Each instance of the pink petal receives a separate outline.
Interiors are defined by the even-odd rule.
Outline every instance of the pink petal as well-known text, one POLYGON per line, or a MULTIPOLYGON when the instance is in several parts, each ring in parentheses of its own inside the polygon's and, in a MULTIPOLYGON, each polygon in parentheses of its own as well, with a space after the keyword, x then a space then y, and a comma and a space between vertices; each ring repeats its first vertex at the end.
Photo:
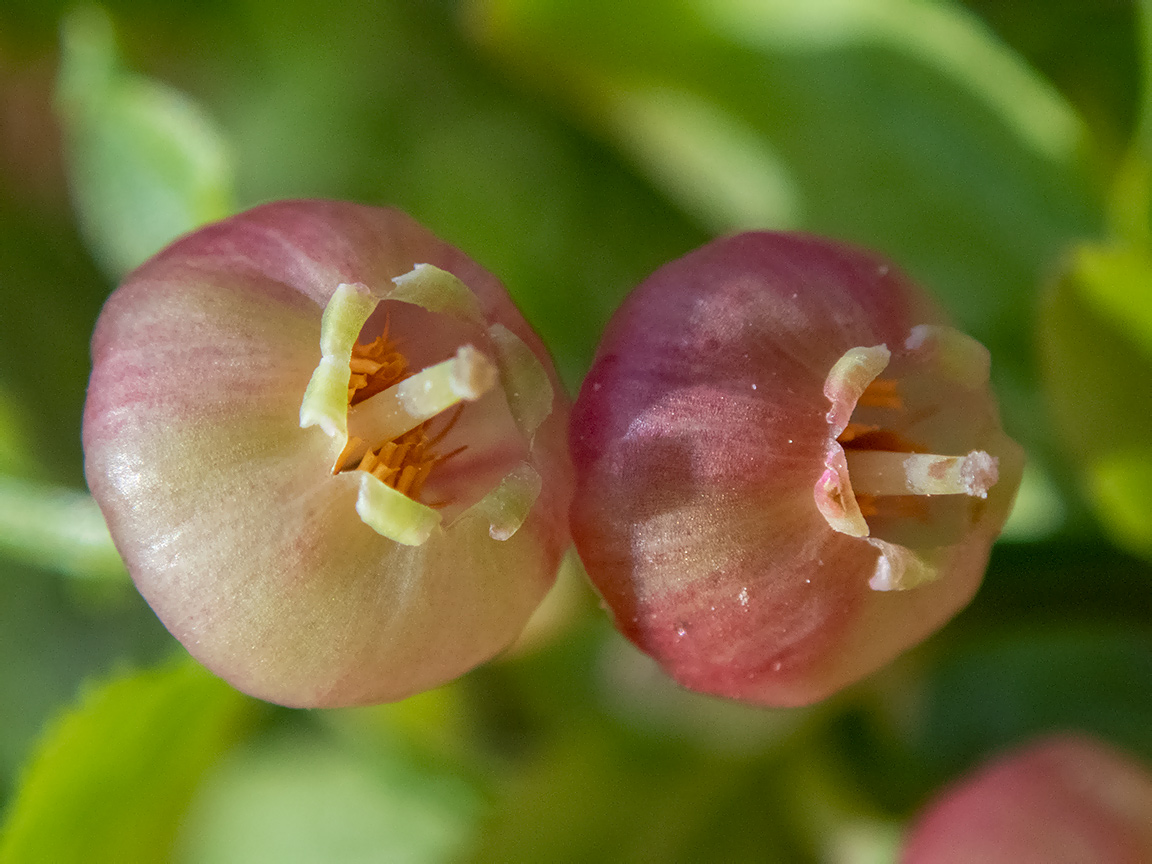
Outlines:
POLYGON ((1152 772, 1118 751, 1086 737, 1066 735, 1049 738, 996 760, 940 794, 913 827, 900 859, 903 864, 1095 864, 1142 864, 1152 860, 1152 772))
MULTIPOLYGON (((1005 482, 976 515, 965 510, 965 532, 930 554, 945 577, 909 592, 880 593, 868 585, 877 570, 878 546, 833 529, 816 505, 814 491, 839 430, 825 386, 831 368, 852 347, 885 345, 902 350, 914 326, 942 322, 939 314, 919 289, 883 258, 833 242, 803 235, 756 233, 715 241, 662 268, 636 289, 611 321, 574 411, 571 442, 578 479, 572 514, 573 535, 586 568, 624 634, 689 688, 765 704, 792 705, 816 701, 875 669, 935 630, 970 600, 978 586, 992 541, 1007 512, 1019 478, 1018 451, 996 426, 987 447, 1009 451, 1005 482)), ((996 411, 985 388, 979 398, 996 411)))

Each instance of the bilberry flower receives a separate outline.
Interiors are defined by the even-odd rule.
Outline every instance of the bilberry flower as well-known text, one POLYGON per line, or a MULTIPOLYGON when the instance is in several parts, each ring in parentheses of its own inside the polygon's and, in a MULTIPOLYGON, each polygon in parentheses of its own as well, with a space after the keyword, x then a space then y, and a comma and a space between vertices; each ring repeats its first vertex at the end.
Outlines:
POLYGON ((1152 772, 1123 753, 1090 738, 1066 734, 1046 738, 1016 752, 1003 755, 941 792, 914 822, 899 860, 904 864, 1080 864, 1138 864, 1152 860, 1152 772))
POLYGON ((83 421, 87 479, 134 581, 169 630, 206 666, 251 695, 292 706, 350 705, 396 699, 441 684, 489 658, 513 640, 552 582, 568 537, 566 518, 571 482, 564 438, 569 411, 545 350, 494 276, 399 212, 332 201, 293 201, 267 204, 185 236, 132 273, 104 307, 93 340, 93 369, 83 421))
POLYGON ((751 233, 715 241, 660 269, 631 294, 610 324, 574 409, 571 442, 578 480, 571 521, 576 547, 620 630, 687 688, 772 705, 808 704, 865 675, 937 629, 972 597, 982 577, 990 547, 1008 513, 1022 470, 1022 451, 1002 432, 988 382, 990 360, 982 345, 950 327, 924 293, 888 262, 866 251, 800 234, 751 233))

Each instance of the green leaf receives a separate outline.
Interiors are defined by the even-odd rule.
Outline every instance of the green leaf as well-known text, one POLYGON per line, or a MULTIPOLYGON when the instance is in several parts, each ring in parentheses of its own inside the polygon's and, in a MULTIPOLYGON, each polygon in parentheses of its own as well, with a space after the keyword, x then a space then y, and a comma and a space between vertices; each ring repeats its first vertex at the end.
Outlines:
POLYGON ((1094 315, 1108 322, 1118 334, 1144 355, 1148 362, 1152 363, 1152 277, 1152 252, 1122 245, 1102 247, 1085 244, 1076 251, 1072 276, 1073 285, 1094 315))
POLYGON ((0 554, 65 575, 83 578, 104 578, 126 581, 126 570, 116 550, 99 509, 90 495, 84 492, 31 483, 0 475, 0 554))
POLYGON ((1140 44, 1141 96, 1134 147, 1144 156, 1145 160, 1152 160, 1152 3, 1147 0, 1137 0, 1137 16, 1138 38, 1140 44))
POLYGON ((56 721, 44 735, 29 765, 0 835, 0 863, 38 861, 90 864, 165 861, 169 859, 179 821, 201 777, 245 732, 255 704, 188 659, 182 659, 160 669, 128 675, 90 690, 75 708, 56 721))
POLYGON ((33 463, 34 457, 28 433, 22 415, 22 407, 0 380, 0 475, 15 473, 19 468, 24 468, 33 463))
POLYGON ((445 773, 427 769, 397 754, 367 758, 348 747, 337 747, 317 736, 296 733, 257 743, 240 751, 207 783, 187 817, 177 858, 185 864, 223 864, 227 862, 286 864, 385 862, 392 864, 433 864, 456 860, 472 834, 480 803, 478 794, 464 780, 445 773))
POLYGON ((477 848, 468 860, 476 864, 521 864, 608 861, 624 864, 661 861, 788 862, 799 864, 815 859, 804 846, 789 817, 790 792, 781 781, 778 766, 765 760, 734 761, 705 756, 672 742, 620 737, 614 730, 575 719, 560 735, 550 739, 523 773, 507 786, 506 793, 481 831, 477 848))
POLYGON ((121 69, 110 19, 99 7, 85 7, 66 17, 62 31, 62 52, 57 94, 58 111, 65 133, 70 180, 78 218, 94 255, 110 275, 117 278, 149 257, 174 238, 206 222, 224 217, 233 210, 230 160, 224 142, 209 119, 186 95, 164 85, 121 69))
POLYGON ((1025 466, 1023 478, 1011 511, 999 538, 1001 542, 1032 542, 1049 537, 1057 533, 1066 520, 1066 509, 1055 482, 1033 457, 1025 466))
POLYGON ((1152 755, 1152 641, 1146 627, 1100 626, 1029 628, 1017 627, 968 641, 936 662, 918 696, 919 718, 912 737, 922 763, 935 769, 941 777, 959 772, 988 754, 1046 732, 1076 730, 1096 735, 1147 757, 1152 755))
POLYGON ((88 347, 93 323, 108 292, 107 284, 96 269, 68 219, 66 207, 60 213, 47 213, 14 195, 0 177, 0 300, 3 304, 0 344, 0 391, 11 398, 2 408, 5 444, 9 461, 5 473, 78 485, 83 484, 82 459, 79 430, 90 360, 88 347))
POLYGON ((332 734, 359 747, 371 748, 388 755, 399 753, 442 766, 451 766, 457 775, 480 774, 481 752, 474 737, 478 727, 477 706, 470 702, 467 691, 468 677, 439 688, 414 695, 398 702, 362 707, 328 710, 316 715, 332 734))
MULTIPOLYGON (((797 227, 861 243, 885 252, 946 301, 961 326, 992 350, 997 381, 1025 399, 1034 388, 1035 369, 1026 341, 1041 273, 1072 238, 1091 233, 1100 219, 1077 154, 1084 138, 1079 117, 1059 95, 960 6, 940 0, 820 0, 816 2, 751 2, 747 0, 592 0, 577 4, 551 0, 474 0, 467 16, 477 39, 526 87, 543 91, 612 143, 658 186, 711 230, 797 227)), ((1006 399, 1010 423, 1028 436, 1044 436, 1020 399, 1006 399)))
POLYGON ((262 23, 256 45, 244 30, 229 30, 217 49, 213 79, 221 82, 213 106, 225 120, 244 170, 238 179, 244 202, 299 196, 330 196, 398 206, 496 273, 551 350, 566 385, 577 384, 590 363, 603 326, 626 292, 660 265, 708 238, 605 147, 576 132, 550 109, 510 91, 460 37, 443 4, 382 3, 349 0, 316 17, 313 3, 242 0, 240 18, 262 23))
POLYGON ((114 670, 148 667, 171 656, 174 641, 130 583, 45 578, 44 572, 7 561, 0 564, 0 808, 10 801, 18 778, 45 725, 74 703, 78 689, 88 681, 101 679, 114 670))
POLYGON ((1152 457, 1146 449, 1128 452, 1113 452, 1094 460, 1090 466, 1089 491, 1100 518, 1118 544, 1137 554, 1152 560, 1152 457))
POLYGON ((980 591, 970 606, 958 615, 952 628, 957 633, 994 627, 1018 626, 1026 629, 1101 624, 1141 624, 1152 620, 1152 593, 1146 588, 1152 577, 1152 565, 1092 538, 1092 542, 1077 541, 997 544, 994 548, 986 577, 980 591))
POLYGON ((1079 463, 1090 498, 1105 529, 1122 547, 1152 558, 1152 503, 1147 484, 1152 477, 1152 352, 1152 254, 1127 246, 1085 246, 1076 251, 1065 274, 1051 287, 1038 322, 1048 397, 1056 423, 1079 463))

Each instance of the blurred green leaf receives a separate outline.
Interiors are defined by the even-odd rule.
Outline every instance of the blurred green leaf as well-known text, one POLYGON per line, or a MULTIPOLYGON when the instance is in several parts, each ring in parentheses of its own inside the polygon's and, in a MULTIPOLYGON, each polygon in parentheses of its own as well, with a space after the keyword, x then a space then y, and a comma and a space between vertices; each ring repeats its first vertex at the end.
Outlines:
POLYGON ((474 0, 468 18, 477 39, 505 64, 514 78, 574 109, 668 193, 712 228, 800 227, 883 250, 946 301, 962 327, 990 347, 1010 426, 1024 436, 1043 441, 1045 430, 1029 418, 1036 374, 1026 340, 1041 272, 1072 238, 1091 233, 1100 220, 1097 202, 1080 165, 1081 122, 1065 100, 975 19, 953 3, 910 0, 823 0, 816 2, 717 0, 592 0, 578 5, 555 0, 474 0), (748 175, 748 183, 716 177, 704 152, 748 175), (746 196, 760 200, 761 213, 755 214, 746 196))
POLYGON ((1107 247, 1083 246, 1076 251, 1072 276, 1073 286, 1095 315, 1108 321, 1119 335, 1140 351, 1152 364, 1152 279, 1152 253, 1122 246, 1107 247))
POLYGON ((185 864, 214 864, 228 862, 289 864, 385 862, 389 864, 431 864, 456 860, 471 836, 480 803, 477 793, 464 781, 443 772, 425 770, 399 756, 366 758, 349 747, 339 748, 317 736, 295 733, 247 746, 226 763, 205 786, 186 819, 177 858, 185 864))
POLYGON ((619 736, 606 727, 574 722, 546 747, 511 785, 482 831, 472 861, 511 864, 607 862, 675 862, 710 861, 802 864, 815 858, 797 835, 789 820, 787 790, 783 789, 776 766, 765 760, 747 761, 706 758, 672 741, 658 742, 619 736))
POLYGON ((604 643, 599 662, 600 698, 613 719, 636 732, 674 739, 713 753, 735 756, 787 749, 803 731, 835 708, 827 705, 785 709, 772 709, 698 693, 682 688, 665 673, 658 664, 617 633, 613 633, 604 643))
POLYGON ((713 233, 725 233, 737 230, 771 227, 780 229, 799 228, 806 222, 800 185, 792 169, 758 129, 706 99, 671 87, 658 86, 627 88, 609 95, 606 107, 613 134, 625 152, 631 154, 640 170, 713 233))
POLYGON ((231 164, 223 139, 197 105, 176 90, 121 69, 111 21, 99 7, 84 7, 67 16, 62 27, 62 54, 57 95, 58 107, 66 138, 71 185, 78 217, 94 255, 114 279, 124 274, 178 236, 202 224, 228 215, 232 211, 231 164))
POLYGON ((126 581, 126 571, 95 501, 87 493, 18 480, 0 475, 0 554, 68 576, 126 581))
POLYGON ((1083 246, 1076 250, 1064 275, 1050 288, 1038 324, 1049 402, 1061 432, 1079 460, 1089 495, 1104 526, 1117 542, 1134 552, 1152 557, 1152 503, 1146 483, 1152 478, 1152 342, 1152 254, 1125 245, 1083 246))
MULTIPOLYGON (((1115 239, 1133 250, 1147 250, 1152 242, 1152 1, 1138 0, 1134 3, 1136 40, 1139 45, 1139 98, 1134 100, 1137 114, 1136 121, 1127 149, 1114 172, 1109 207, 1110 226, 1115 239)), ((1115 293, 1108 288, 1121 280, 1105 278, 1089 279, 1097 284, 1092 292, 1116 313, 1115 293)), ((1105 253, 1101 262, 1107 268, 1124 267, 1128 264, 1120 256, 1105 253)), ((1091 261, 1077 263, 1091 267, 1091 261)))
POLYGON ((1152 593, 1146 589, 1152 576, 1152 565, 1103 543, 1094 538, 1094 542, 1049 542, 998 544, 994 547, 984 584, 971 605, 958 615, 952 628, 955 632, 1019 626, 1025 629, 1109 623, 1141 624, 1152 620, 1152 593))
POLYGON ((1016 627, 975 638, 947 652, 928 673, 911 739, 925 764, 933 767, 939 780, 965 769, 985 755, 1047 732, 1082 730, 1147 757, 1152 756, 1152 633, 1146 627, 1098 626, 1030 628, 1016 627))
POLYGON ((462 764, 471 757, 466 745, 471 720, 470 709, 459 681, 409 697, 398 702, 374 706, 323 711, 319 716, 339 736, 389 750, 405 748, 433 760, 462 764))
POLYGON ((1136 0, 1135 5, 1138 40, 1140 48, 1139 57, 1141 76, 1140 86, 1141 96, 1138 108, 1138 119, 1134 145, 1144 156, 1146 160, 1152 160, 1152 3, 1147 0, 1136 0))
POLYGON ((10 798, 18 775, 45 724, 71 705, 83 683, 117 670, 160 662, 171 655, 174 642, 135 590, 118 590, 109 598, 108 582, 46 578, 44 572, 6 561, 0 563, 0 809, 10 798))
POLYGON ((588 367, 605 322, 627 291, 658 266, 704 241, 707 236, 606 149, 576 131, 553 111, 510 90, 461 38, 445 4, 346 0, 317 17, 311 3, 246 0, 233 4, 229 28, 212 50, 217 91, 208 97, 227 126, 237 154, 239 192, 244 203, 294 196, 329 196, 400 207, 497 274, 551 350, 566 384, 576 385, 588 367))
POLYGON ((33 461, 32 449, 23 416, 24 412, 14 396, 8 392, 0 380, 0 476, 15 473, 18 468, 25 466, 33 461))
POLYGON ((0 863, 36 861, 89 864, 167 861, 181 816, 204 772, 245 733, 255 704, 187 658, 157 670, 141 672, 114 680, 89 691, 76 707, 49 727, 28 767, 16 799, 10 805, 0 838, 0 863))
MULTIPOLYGON (((599 611, 579 620, 563 639, 517 657, 480 668, 460 682, 473 692, 480 734, 505 757, 489 818, 481 825, 470 862, 547 862, 804 862, 818 858, 815 848, 833 837, 814 837, 825 825, 807 817, 825 789, 794 782, 806 769, 793 755, 801 738, 811 739, 833 707, 774 711, 683 690, 616 632, 599 611)), ((821 818, 839 809, 839 803, 821 799, 821 818)))
POLYGON ((1036 459, 1030 459, 1025 466, 1023 478, 1011 511, 999 538, 1001 542, 1032 542, 1052 536, 1058 532, 1066 518, 1066 509, 1056 485, 1047 472, 1037 464, 1036 459))
POLYGON ((1110 453, 1095 460, 1090 467, 1090 492, 1103 522, 1117 542, 1137 554, 1152 559, 1152 501, 1148 495, 1152 485, 1152 457, 1146 447, 1136 451, 1110 453))
POLYGON ((1090 157, 1102 177, 1110 175, 1127 148, 1139 101, 1139 66, 1134 3, 1129 0, 1118 2, 1085 3, 1080 0, 1014 0, 1010 4, 999 0, 962 0, 963 4, 975 13, 1044 77, 1053 82, 1084 118, 1092 132, 1090 157))
POLYGON ((0 298, 4 304, 0 320, 0 390, 12 394, 4 409, 8 440, 15 458, 4 473, 74 485, 83 485, 82 462, 79 430, 89 365, 88 346, 92 325, 108 290, 68 222, 24 205, 4 187, 0 177, 0 298))
POLYGON ((983 585, 971 604, 939 633, 854 689, 863 697, 834 716, 826 747, 850 763, 862 786, 891 814, 909 817, 941 783, 989 755, 1044 732, 1083 729, 1140 752, 1152 752, 1152 633, 1151 565, 1102 544, 1063 542, 997 544, 983 585))

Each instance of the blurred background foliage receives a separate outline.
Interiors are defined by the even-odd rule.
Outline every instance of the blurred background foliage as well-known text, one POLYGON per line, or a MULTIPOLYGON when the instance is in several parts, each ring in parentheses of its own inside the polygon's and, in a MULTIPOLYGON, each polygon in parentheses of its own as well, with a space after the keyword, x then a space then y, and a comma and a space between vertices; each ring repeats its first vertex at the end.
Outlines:
POLYGON ((0 862, 891 861, 902 824, 934 789, 991 753, 1049 729, 1083 729, 1152 760, 1152 237, 1148 11, 1127 0, 966 0, 387 0, 343 0, 324 9, 296 0, 110 0, 100 9, 47 0, 6 0, 0 12, 0 810, 0 862), (289 196, 330 196, 401 207, 500 275, 549 346, 573 392, 590 363, 601 328, 626 291, 656 267, 721 232, 753 227, 806 229, 862 243, 900 260, 992 354, 1007 427, 1029 450, 1031 467, 978 599, 942 632, 883 671, 824 704, 792 712, 755 710, 679 691, 611 631, 573 560, 516 650, 448 687, 388 707, 297 713, 244 698, 189 662, 132 589, 83 485, 79 431, 92 323, 119 276, 177 234, 242 206, 289 196))

